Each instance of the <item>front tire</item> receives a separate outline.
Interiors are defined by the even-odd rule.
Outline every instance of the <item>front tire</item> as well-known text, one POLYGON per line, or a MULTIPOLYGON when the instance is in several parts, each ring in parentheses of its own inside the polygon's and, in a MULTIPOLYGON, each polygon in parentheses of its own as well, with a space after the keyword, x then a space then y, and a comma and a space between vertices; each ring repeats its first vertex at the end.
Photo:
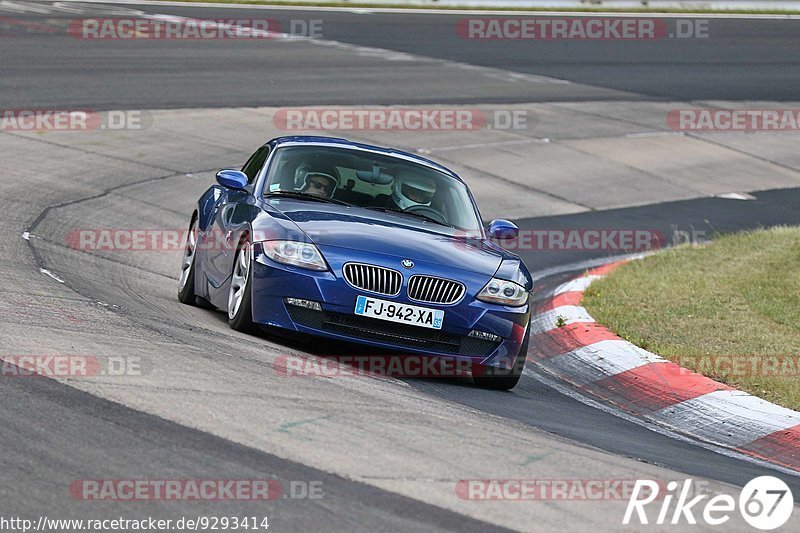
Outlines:
POLYGON ((519 351, 512 368, 510 370, 493 367, 480 367, 477 372, 473 372, 473 382, 477 387, 493 390, 509 390, 514 388, 517 384, 521 377, 528 351, 530 332, 530 326, 524 338, 519 351))
POLYGON ((197 216, 193 215, 189 228, 186 245, 184 251, 178 289, 178 300, 182 303, 189 305, 197 305, 197 298, 194 289, 195 285, 196 257, 197 246, 199 235, 199 228, 197 216))
POLYGON ((228 313, 229 323, 232 329, 243 332, 248 332, 253 329, 252 314, 252 247, 249 240, 243 240, 238 249, 234 263, 228 301, 228 313))

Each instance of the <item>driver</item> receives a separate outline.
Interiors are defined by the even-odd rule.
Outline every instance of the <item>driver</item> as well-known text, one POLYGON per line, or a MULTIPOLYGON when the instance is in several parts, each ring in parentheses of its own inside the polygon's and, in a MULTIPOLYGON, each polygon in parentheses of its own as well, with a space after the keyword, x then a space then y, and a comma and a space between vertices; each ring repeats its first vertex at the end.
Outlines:
POLYGON ((391 197, 394 204, 402 210, 406 210, 412 207, 419 206, 428 206, 430 205, 436 191, 436 185, 433 179, 415 174, 407 173, 401 173, 396 176, 391 197))
POLYGON ((332 198, 339 182, 335 168, 312 167, 304 169, 303 184, 300 190, 305 193, 328 198, 332 198))

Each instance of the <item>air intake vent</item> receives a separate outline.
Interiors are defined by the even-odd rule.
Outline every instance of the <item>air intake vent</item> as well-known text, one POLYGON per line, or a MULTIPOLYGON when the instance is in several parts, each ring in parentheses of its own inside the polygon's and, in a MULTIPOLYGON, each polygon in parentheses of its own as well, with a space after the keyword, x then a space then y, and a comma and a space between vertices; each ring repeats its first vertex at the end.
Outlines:
POLYGON ((412 300, 425 303, 452 304, 460 300, 463 296, 465 292, 465 286, 459 282, 436 277, 420 275, 415 275, 410 278, 408 286, 408 297, 412 300))
POLYGON ((391 296, 395 296, 399 294, 402 283, 402 275, 399 271, 377 266, 358 263, 346 263, 343 268, 343 273, 346 281, 352 286, 356 288, 375 293, 391 296))

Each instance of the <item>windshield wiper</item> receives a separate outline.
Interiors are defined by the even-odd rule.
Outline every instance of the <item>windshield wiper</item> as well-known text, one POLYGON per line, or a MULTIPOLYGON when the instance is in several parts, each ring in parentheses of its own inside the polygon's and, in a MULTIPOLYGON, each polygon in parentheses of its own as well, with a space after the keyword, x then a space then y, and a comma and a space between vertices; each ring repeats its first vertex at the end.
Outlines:
POLYGON ((384 207, 374 206, 368 206, 364 208, 366 209, 394 213, 402 215, 410 216, 435 223, 435 224, 445 226, 445 227, 454 228, 454 226, 443 222, 423 214, 406 211, 402 211, 394 209, 384 207))
POLYGON ((277 197, 283 197, 313 201, 338 204, 339 205, 351 206, 354 205, 337 199, 308 194, 300 192, 288 191, 276 191, 264 194, 264 198, 277 197))

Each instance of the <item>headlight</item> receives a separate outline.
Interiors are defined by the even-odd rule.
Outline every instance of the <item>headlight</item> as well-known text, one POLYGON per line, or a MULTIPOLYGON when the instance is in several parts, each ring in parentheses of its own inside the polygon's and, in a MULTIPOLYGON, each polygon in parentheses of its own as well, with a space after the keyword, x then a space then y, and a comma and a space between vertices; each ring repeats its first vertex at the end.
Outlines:
POLYGON ((324 271, 329 269, 322 255, 315 245, 296 241, 263 241, 262 245, 266 256, 279 263, 296 266, 301 268, 318 271, 324 271))
POLYGON ((524 305, 528 300, 528 293, 525 288, 516 283, 510 281, 492 278, 476 297, 480 300, 485 302, 517 307, 524 305))

